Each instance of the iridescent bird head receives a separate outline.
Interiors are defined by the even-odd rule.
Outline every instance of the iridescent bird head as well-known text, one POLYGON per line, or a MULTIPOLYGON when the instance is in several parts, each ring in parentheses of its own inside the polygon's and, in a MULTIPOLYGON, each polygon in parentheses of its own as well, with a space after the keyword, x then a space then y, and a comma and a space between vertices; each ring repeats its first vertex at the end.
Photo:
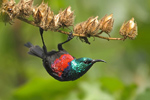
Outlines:
POLYGON ((80 69, 84 71, 84 69, 88 69, 87 68, 92 66, 94 63, 99 62, 106 62, 103 60, 99 60, 101 59, 94 60, 90 58, 84 57, 83 58, 75 59, 72 61, 71 62, 71 66, 75 66, 73 67, 80 69))
POLYGON ((94 60, 90 58, 82 57, 84 58, 75 59, 70 62, 70 66, 64 70, 64 72, 62 76, 63 78, 64 76, 66 81, 69 80, 75 80, 79 78, 87 72, 91 67, 94 63, 99 62, 106 62, 103 60, 99 60, 101 59, 94 60))

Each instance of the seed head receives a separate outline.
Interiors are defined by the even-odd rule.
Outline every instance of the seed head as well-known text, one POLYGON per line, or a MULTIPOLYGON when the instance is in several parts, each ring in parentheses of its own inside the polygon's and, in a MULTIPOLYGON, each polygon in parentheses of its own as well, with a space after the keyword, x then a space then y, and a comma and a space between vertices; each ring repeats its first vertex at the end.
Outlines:
POLYGON ((113 14, 112 14, 108 16, 106 15, 101 19, 99 21, 100 25, 99 29, 108 34, 109 33, 110 33, 113 27, 114 18, 113 20, 113 14))
POLYGON ((60 14, 58 14, 54 16, 53 24, 54 28, 54 29, 58 29, 59 28, 59 24, 60 14))
POLYGON ((74 30, 75 34, 80 34, 78 35, 83 34, 85 33, 85 28, 86 22, 82 22, 78 24, 74 27, 74 30))
POLYGON ((59 14, 59 25, 63 27, 68 27, 73 25, 74 19, 74 13, 75 12, 71 11, 71 6, 69 6, 69 7, 64 10, 65 11, 60 11, 59 14))
POLYGON ((134 18, 133 18, 127 22, 124 22, 120 29, 120 33, 119 31, 120 35, 121 35, 125 38, 129 37, 131 39, 136 39, 134 38, 138 35, 137 30, 137 25, 134 21, 134 18))
POLYGON ((50 6, 49 8, 48 6, 47 13, 45 24, 46 29, 51 29, 52 30, 53 29, 53 25, 52 22, 54 18, 54 14, 53 11, 50 10, 50 6))
POLYGON ((46 12, 48 6, 44 3, 42 2, 39 6, 34 8, 33 10, 34 14, 33 12, 34 15, 33 16, 35 20, 35 23, 40 23, 43 19, 44 21, 46 12))
POLYGON ((32 15, 33 11, 32 4, 33 4, 33 0, 20 0, 20 2, 14 7, 17 9, 13 11, 19 11, 17 13, 17 17, 19 15, 23 17, 29 17, 27 16, 32 15))
POLYGON ((42 2, 39 6, 34 8, 33 11, 33 16, 36 24, 39 24, 41 28, 44 28, 42 29, 46 30, 50 29, 52 25, 51 26, 52 19, 53 21, 54 13, 49 9, 51 8, 47 6, 49 5, 42 2))
MULTIPOLYGON (((14 12, 15 6, 15 1, 13 0, 9 0, 11 1, 4 0, 2 4, 2 13, 5 15, 7 15, 7 19, 8 19, 10 19, 6 21, 10 22, 15 18, 16 12, 15 10, 14 12), (8 17, 9 17, 10 18, 8 18, 8 17)), ((4 19, 5 19, 5 18, 4 17, 4 19)))
POLYGON ((74 32, 77 34, 84 34, 86 36, 90 36, 96 34, 99 30, 99 22, 97 18, 99 17, 97 15, 95 18, 91 17, 86 21, 82 22, 78 24, 74 27, 74 32))
POLYGON ((91 35, 96 34, 99 30, 99 22, 97 18, 99 17, 97 16, 94 18, 92 18, 92 17, 88 19, 86 23, 86 27, 84 28, 86 28, 86 32, 84 32, 88 35, 91 35))

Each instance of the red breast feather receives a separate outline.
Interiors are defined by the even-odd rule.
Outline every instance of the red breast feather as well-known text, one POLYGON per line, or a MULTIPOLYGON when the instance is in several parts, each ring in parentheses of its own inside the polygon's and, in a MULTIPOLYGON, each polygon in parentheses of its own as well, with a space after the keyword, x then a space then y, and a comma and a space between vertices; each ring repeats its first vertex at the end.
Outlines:
POLYGON ((62 75, 65 68, 69 67, 69 64, 68 63, 72 61, 74 59, 71 55, 67 54, 64 54, 59 57, 61 58, 57 58, 51 66, 52 70, 56 73, 57 73, 59 77, 62 75))

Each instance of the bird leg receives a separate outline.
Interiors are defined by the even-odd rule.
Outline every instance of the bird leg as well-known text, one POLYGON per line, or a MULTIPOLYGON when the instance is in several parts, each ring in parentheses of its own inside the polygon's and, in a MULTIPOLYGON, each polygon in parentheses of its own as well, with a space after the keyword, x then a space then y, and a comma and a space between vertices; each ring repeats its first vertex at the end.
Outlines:
POLYGON ((72 39, 73 39, 73 33, 71 31, 70 34, 68 36, 67 40, 63 42, 58 44, 58 50, 64 50, 62 46, 64 44, 68 42, 72 39))
POLYGON ((44 54, 47 54, 47 50, 44 40, 43 35, 43 31, 45 31, 41 28, 39 28, 40 33, 43 45, 44 54))

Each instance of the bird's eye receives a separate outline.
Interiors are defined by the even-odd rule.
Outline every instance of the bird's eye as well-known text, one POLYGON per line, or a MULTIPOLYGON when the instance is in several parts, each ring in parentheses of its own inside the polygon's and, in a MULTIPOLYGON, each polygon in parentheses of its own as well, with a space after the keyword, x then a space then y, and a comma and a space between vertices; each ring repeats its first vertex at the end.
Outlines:
POLYGON ((92 62, 87 60, 83 62, 86 64, 88 64, 92 62))

